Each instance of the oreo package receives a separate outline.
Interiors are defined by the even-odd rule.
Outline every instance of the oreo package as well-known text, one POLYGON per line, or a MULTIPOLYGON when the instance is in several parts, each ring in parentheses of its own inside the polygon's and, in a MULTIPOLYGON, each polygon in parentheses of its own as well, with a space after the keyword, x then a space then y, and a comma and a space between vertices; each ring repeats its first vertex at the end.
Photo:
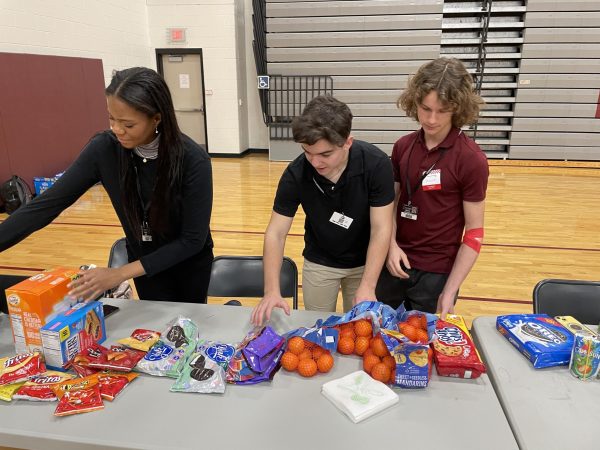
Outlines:
POLYGON ((496 327, 509 341, 514 346, 533 363, 533 368, 544 368, 569 364, 572 349, 574 341, 572 334, 554 319, 545 314, 515 314, 497 317, 496 327))

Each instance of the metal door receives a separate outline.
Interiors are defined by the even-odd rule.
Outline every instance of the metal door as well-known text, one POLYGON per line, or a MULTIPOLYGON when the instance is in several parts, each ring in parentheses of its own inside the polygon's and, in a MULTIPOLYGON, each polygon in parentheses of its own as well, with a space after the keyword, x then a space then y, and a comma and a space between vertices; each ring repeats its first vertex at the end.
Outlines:
POLYGON ((176 50, 166 49, 157 50, 158 70, 163 76, 171 92, 177 119, 181 131, 199 144, 203 145, 208 150, 206 127, 202 57, 201 50, 181 49, 176 50))

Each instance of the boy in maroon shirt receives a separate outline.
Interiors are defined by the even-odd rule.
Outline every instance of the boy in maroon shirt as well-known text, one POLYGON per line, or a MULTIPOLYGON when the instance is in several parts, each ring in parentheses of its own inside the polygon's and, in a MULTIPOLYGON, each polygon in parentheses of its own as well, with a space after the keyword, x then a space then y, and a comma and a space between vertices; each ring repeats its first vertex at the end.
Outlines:
POLYGON ((399 139, 394 146, 392 156, 396 192, 394 225, 386 265, 379 279, 376 291, 377 299, 395 307, 404 301, 407 308, 430 312, 452 313, 460 286, 472 268, 478 256, 483 238, 484 207, 489 171, 486 157, 477 144, 462 132, 461 127, 476 121, 483 101, 472 89, 473 81, 463 64, 458 59, 440 58, 423 65, 409 81, 407 87, 398 100, 398 105, 410 116, 420 123, 421 129, 399 139))

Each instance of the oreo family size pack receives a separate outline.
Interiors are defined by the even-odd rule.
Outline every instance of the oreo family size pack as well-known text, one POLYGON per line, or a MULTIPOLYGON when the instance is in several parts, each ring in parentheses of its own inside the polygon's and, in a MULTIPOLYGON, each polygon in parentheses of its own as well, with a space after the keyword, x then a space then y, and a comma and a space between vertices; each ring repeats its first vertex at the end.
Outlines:
POLYGON ((532 362, 534 368, 542 368, 569 364, 573 342, 573 335, 554 319, 545 314, 515 314, 497 317, 496 327, 516 348, 532 362))

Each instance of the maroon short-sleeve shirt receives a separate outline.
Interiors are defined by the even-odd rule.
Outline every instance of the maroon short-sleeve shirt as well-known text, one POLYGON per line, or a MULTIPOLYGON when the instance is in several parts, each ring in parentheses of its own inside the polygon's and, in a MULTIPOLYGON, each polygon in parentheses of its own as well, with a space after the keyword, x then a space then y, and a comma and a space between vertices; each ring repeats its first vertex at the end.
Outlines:
POLYGON ((396 142, 393 149, 392 158, 395 182, 400 184, 401 193, 397 210, 397 230, 396 239, 399 246, 407 255, 412 268, 439 273, 450 273, 461 242, 465 224, 463 206, 463 201, 478 202, 485 200, 489 171, 486 156, 474 141, 457 128, 452 128, 445 140, 437 148, 427 151, 422 130, 404 136, 396 142), (440 186, 426 191, 419 183, 423 175, 435 162, 434 171, 439 170, 440 186), (412 205, 418 208, 417 221, 401 217, 402 205, 408 203, 407 174, 410 183, 412 194, 412 205))

